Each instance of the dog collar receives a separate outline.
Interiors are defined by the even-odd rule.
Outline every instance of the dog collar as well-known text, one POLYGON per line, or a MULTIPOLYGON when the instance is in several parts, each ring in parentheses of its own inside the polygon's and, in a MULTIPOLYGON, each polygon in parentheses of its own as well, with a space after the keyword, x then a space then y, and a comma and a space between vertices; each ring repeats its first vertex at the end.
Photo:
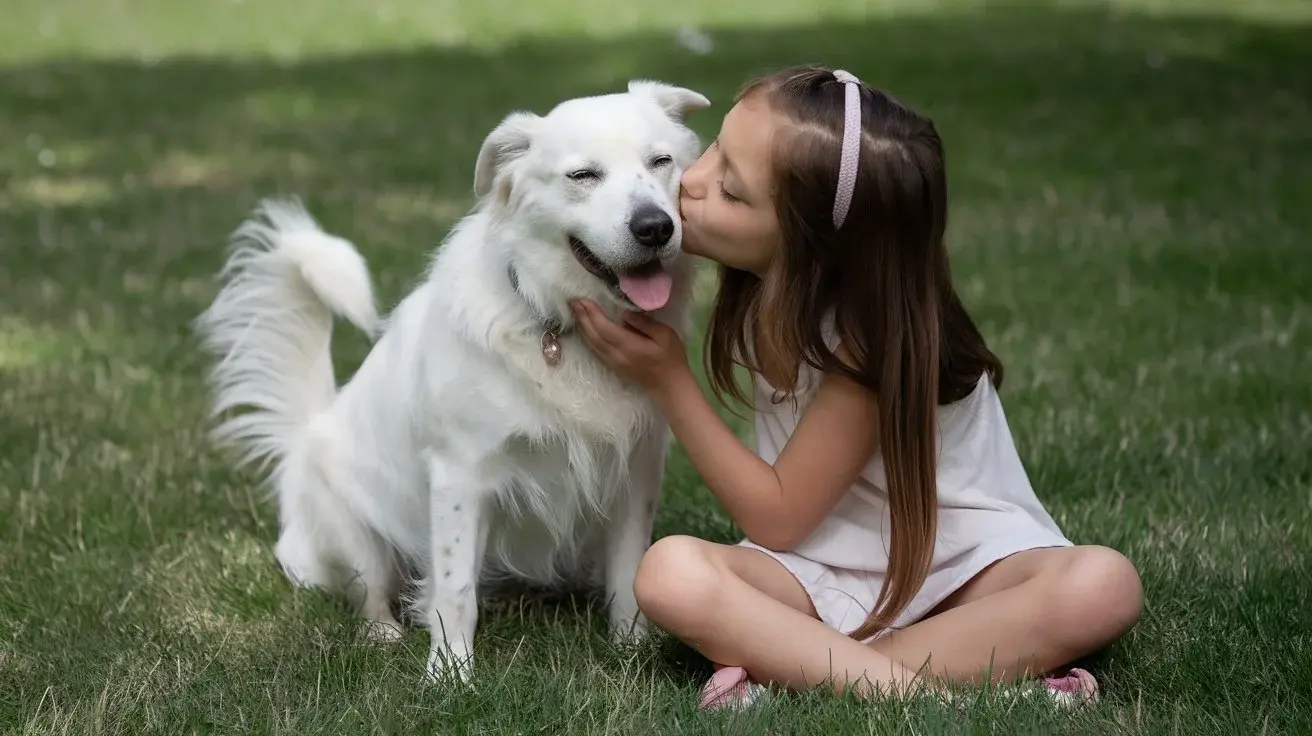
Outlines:
POLYGON ((562 361, 562 349, 561 338, 566 336, 573 331, 573 325, 566 327, 561 319, 555 316, 542 314, 520 290, 517 271, 511 262, 507 267, 507 275, 512 288, 525 304, 540 333, 540 347, 543 358, 548 366, 555 367, 562 361))

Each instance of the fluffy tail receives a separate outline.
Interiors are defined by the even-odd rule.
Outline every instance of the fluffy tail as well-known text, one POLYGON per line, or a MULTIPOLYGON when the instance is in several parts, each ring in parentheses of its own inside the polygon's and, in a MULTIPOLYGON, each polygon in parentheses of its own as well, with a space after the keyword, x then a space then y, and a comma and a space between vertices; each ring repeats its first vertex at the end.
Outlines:
POLYGON ((228 418, 214 429, 214 438, 241 446, 240 466, 257 461, 262 467, 285 456, 310 418, 330 405, 337 391, 331 360, 330 343, 334 313, 373 336, 378 316, 366 264, 350 242, 323 232, 299 201, 264 200, 253 215, 232 234, 228 259, 219 276, 225 283, 209 308, 194 323, 204 345, 220 359, 209 374, 214 395, 213 412, 215 416, 243 406, 252 410, 228 418))

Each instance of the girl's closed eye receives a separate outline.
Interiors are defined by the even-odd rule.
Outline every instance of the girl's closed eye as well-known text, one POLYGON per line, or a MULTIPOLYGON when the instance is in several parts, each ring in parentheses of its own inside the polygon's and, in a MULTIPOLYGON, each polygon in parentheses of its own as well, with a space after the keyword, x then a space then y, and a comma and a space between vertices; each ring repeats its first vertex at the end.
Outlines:
POLYGON ((729 192, 725 187, 722 181, 719 184, 719 188, 723 199, 731 203, 743 203, 742 199, 729 192))

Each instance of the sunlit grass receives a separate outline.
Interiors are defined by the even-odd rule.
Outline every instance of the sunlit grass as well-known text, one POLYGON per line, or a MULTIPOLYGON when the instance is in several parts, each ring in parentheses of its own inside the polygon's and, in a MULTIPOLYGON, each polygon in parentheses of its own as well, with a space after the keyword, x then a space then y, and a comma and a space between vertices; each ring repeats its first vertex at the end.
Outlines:
MULTIPOLYGON (((1312 7, 1298 2, 933 2, 709 3, 433 2, 16 2, 0 24, 0 703, 0 732, 103 732, 780 733, 1298 733, 1312 730, 1312 566, 1312 403, 1307 184, 1312 174, 1307 69, 1312 68, 1312 7), (1118 548, 1140 567, 1148 598, 1145 618, 1124 640, 1085 663, 1101 679, 1104 704, 1079 716, 986 700, 957 713, 926 702, 872 704, 814 695, 781 698, 735 721, 692 710, 707 664, 666 636, 624 652, 605 643, 603 612, 588 595, 506 594, 486 604, 479 636, 478 689, 466 692, 422 686, 427 636, 417 631, 391 650, 366 647, 340 601, 288 587, 271 557, 277 522, 257 483, 208 446, 202 358, 187 326, 213 295, 226 236, 262 195, 300 194, 327 227, 359 244, 389 305, 419 279, 431 251, 472 201, 472 164, 483 135, 512 108, 542 109, 567 96, 620 88, 631 75, 666 79, 705 91, 716 106, 691 122, 709 137, 737 86, 752 73, 799 60, 842 65, 933 114, 948 146, 953 266, 962 294, 1008 371, 1001 395, 1034 486, 1072 540, 1118 548), (675 32, 688 25, 709 34, 711 53, 693 54, 675 32)), ((677 448, 672 456, 656 534, 689 533, 730 541, 737 534, 677 448)), ((363 357, 367 341, 341 329, 337 357, 343 377, 363 357)), ((697 296, 704 307, 715 285, 705 269, 697 296)))

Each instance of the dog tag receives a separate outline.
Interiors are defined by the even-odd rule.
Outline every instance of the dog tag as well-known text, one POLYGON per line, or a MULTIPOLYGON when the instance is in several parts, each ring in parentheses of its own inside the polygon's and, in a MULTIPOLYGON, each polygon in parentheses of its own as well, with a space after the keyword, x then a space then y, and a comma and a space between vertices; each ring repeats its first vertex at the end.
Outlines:
POLYGON ((554 367, 560 364, 561 358, 561 346, 557 336, 552 330, 545 330, 541 337, 541 349, 544 360, 548 366, 554 367))

